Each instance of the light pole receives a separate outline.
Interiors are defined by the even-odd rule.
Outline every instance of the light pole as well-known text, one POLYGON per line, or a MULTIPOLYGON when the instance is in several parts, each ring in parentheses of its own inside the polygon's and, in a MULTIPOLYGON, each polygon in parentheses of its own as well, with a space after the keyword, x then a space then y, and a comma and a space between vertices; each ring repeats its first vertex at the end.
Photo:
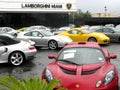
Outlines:
POLYGON ((70 23, 74 24, 75 20, 73 19, 75 19, 75 15, 73 11, 72 13, 68 13, 69 19, 69 23, 70 23))
POLYGON ((105 18, 107 16, 107 12, 106 14, 107 10, 107 7, 106 6, 104 7, 105 11, 105 18))
POLYGON ((73 15, 73 25, 74 23, 74 19, 75 19, 74 15, 74 11, 72 17, 73 15))

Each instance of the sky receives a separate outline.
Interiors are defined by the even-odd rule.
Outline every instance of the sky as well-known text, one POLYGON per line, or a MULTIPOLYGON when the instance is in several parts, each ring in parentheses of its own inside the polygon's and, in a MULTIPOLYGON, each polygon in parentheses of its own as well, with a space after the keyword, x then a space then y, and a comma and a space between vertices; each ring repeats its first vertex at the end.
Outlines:
POLYGON ((91 13, 101 13, 105 12, 105 5, 106 7, 106 12, 109 13, 119 14, 120 16, 120 0, 76 0, 77 6, 77 8, 84 12, 89 11, 91 13))

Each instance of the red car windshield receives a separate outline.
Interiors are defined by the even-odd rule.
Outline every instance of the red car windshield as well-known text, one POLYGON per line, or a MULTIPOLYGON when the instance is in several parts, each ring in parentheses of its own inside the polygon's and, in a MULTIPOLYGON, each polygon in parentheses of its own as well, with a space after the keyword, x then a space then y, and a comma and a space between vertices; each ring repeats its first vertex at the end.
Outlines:
POLYGON ((94 64, 106 62, 106 61, 105 57, 103 53, 100 49, 94 48, 90 48, 84 47, 86 48, 68 48, 63 50, 58 57, 58 61, 62 62, 63 63, 67 63, 79 65, 86 64, 94 64))

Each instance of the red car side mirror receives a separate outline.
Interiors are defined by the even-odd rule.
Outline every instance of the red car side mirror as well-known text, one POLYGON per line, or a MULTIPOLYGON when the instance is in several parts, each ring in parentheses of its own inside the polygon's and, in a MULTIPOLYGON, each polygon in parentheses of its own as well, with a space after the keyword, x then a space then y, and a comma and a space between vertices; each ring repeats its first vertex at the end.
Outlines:
POLYGON ((118 56, 114 54, 110 56, 110 59, 116 59, 117 57, 118 56))
POLYGON ((57 57, 58 56, 48 56, 49 59, 55 59, 56 61, 57 57))

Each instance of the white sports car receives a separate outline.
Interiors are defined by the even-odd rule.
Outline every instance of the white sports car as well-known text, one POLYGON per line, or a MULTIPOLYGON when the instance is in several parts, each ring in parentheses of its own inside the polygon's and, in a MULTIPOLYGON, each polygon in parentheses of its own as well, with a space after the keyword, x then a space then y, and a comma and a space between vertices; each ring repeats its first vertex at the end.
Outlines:
POLYGON ((72 38, 71 40, 68 36, 64 36, 54 35, 52 32, 42 29, 37 30, 39 29, 35 30, 34 30, 22 32, 17 35, 17 38, 21 39, 25 39, 23 40, 27 39, 31 40, 35 42, 35 46, 44 47, 42 46, 46 47, 45 46, 50 48, 48 49, 52 49, 52 50, 56 49, 60 47, 63 47, 67 44, 72 42, 72 38))
POLYGON ((12 38, 12 36, 8 34, 9 35, 5 34, 7 35, 3 34, 3 36, 1 33, 0 38, 0 63, 9 63, 15 66, 21 65, 24 61, 30 59, 28 58, 33 58, 36 54, 37 51, 33 44, 32 44, 29 42, 21 40, 17 40, 14 38, 12 38))

